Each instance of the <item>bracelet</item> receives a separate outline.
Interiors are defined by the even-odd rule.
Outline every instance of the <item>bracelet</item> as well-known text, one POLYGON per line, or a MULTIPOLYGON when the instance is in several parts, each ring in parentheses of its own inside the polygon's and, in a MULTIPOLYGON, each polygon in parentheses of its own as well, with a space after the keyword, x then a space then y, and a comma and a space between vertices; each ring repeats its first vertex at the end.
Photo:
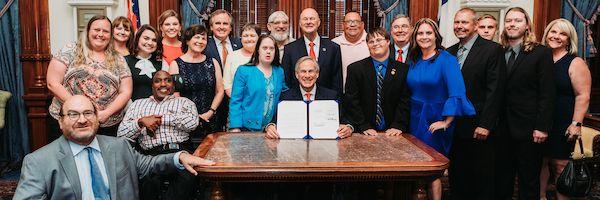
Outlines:
POLYGON ((209 108, 209 111, 212 111, 213 113, 214 114, 218 113, 217 112, 215 109, 211 108, 209 108))
POLYGON ((581 127, 582 125, 582 123, 580 122, 574 121, 573 120, 571 124, 576 126, 581 127))

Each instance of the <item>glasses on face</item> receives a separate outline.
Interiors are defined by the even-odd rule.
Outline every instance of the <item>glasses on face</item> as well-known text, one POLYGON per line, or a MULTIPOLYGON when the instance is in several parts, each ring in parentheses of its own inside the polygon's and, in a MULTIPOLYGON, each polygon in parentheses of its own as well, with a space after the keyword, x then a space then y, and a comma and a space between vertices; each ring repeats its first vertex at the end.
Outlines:
POLYGON ((405 30, 410 28, 410 26, 405 24, 401 25, 394 25, 392 28, 395 30, 405 30))
POLYGON ((381 43, 387 39, 384 38, 375 38, 377 39, 373 39, 368 41, 368 45, 380 44, 381 43))
MULTIPOLYGON (((85 119, 91 119, 96 116, 94 111, 90 110, 87 110, 83 112, 82 113, 74 111, 68 111, 66 115, 70 120, 76 121, 80 119, 81 115, 83 115, 85 119)), ((61 116, 65 116, 64 114, 61 116)))
POLYGON ((343 22, 349 25, 356 25, 362 23, 362 21, 360 20, 346 20, 343 22))

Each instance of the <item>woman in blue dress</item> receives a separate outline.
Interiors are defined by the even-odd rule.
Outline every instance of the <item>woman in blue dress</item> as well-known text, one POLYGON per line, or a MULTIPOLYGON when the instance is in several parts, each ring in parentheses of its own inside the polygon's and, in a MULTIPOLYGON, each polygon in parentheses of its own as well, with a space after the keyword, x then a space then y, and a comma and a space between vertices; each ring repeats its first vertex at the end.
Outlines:
MULTIPOLYGON (((412 41, 409 53, 409 63, 410 65, 407 77, 407 83, 412 93, 411 100, 410 133, 438 151, 444 155, 448 155, 452 143, 454 126, 452 122, 455 116, 467 116, 476 114, 473 106, 467 98, 463 79, 457 58, 445 51, 441 45, 442 38, 434 21, 428 18, 425 18, 418 21, 415 26, 415 30, 412 35, 412 41)), ((430 199, 441 199, 442 191, 441 182, 438 177, 434 177, 434 180, 430 183, 429 188, 430 199)))
POLYGON ((287 90, 283 70, 280 65, 278 48, 274 38, 269 35, 261 35, 259 38, 249 65, 240 66, 235 73, 233 83, 229 108, 230 128, 230 132, 251 131, 262 131, 264 127, 271 121, 282 91, 287 90))

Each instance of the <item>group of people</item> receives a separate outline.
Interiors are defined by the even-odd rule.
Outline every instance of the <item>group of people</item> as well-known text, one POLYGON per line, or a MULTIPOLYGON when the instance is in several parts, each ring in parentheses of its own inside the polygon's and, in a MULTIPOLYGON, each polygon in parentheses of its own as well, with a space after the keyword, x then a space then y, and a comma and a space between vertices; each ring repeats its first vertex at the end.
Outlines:
MULTIPOLYGON (((591 79, 586 63, 577 56, 577 35, 570 21, 558 18, 547 25, 540 43, 536 40, 531 19, 523 8, 513 7, 505 13, 504 30, 496 37, 497 21, 489 14, 479 17, 472 8, 462 8, 454 16, 454 32, 459 42, 446 50, 442 45, 442 38, 435 21, 428 18, 419 19, 413 24, 409 16, 399 15, 392 20, 390 32, 378 26, 366 33, 360 12, 347 12, 343 22, 344 34, 330 40, 319 35, 321 20, 316 10, 308 7, 299 16, 300 37, 293 39, 290 34, 290 18, 282 11, 273 12, 268 19, 268 34, 262 34, 261 27, 251 22, 242 27, 240 39, 232 35, 233 16, 223 9, 211 12, 208 29, 201 25, 192 25, 184 29, 177 13, 170 9, 159 15, 157 28, 145 24, 135 31, 126 17, 118 17, 111 22, 106 16, 92 16, 81 39, 57 51, 48 67, 47 78, 48 88, 55 96, 49 109, 52 116, 57 119, 63 134, 59 139, 25 158, 21 179, 15 198, 42 197, 69 198, 73 197, 100 198, 185 199, 195 190, 193 166, 209 165, 214 163, 181 152, 192 152, 205 135, 215 132, 264 132, 267 139, 278 139, 276 105, 283 100, 337 100, 340 105, 340 124, 337 133, 341 140, 357 133, 371 136, 381 134, 394 137, 404 133, 413 135, 450 159, 449 176, 453 199, 511 199, 516 175, 519 181, 518 199, 544 199, 549 178, 558 176, 566 164, 581 129, 581 124, 589 104, 591 79), (95 135, 114 135, 128 140, 137 150, 121 140, 95 135), (165 194, 160 194, 162 183, 167 178, 170 184, 165 194), (121 150, 116 159, 105 153, 121 150), (168 171, 173 166, 190 170, 168 171), (174 158, 168 163, 165 154, 174 158), (491 41, 498 36, 500 43, 491 41)), ((430 178, 429 195, 431 199, 442 199, 442 183, 437 175, 430 178)), ((558 193, 559 200, 569 198, 558 193)))

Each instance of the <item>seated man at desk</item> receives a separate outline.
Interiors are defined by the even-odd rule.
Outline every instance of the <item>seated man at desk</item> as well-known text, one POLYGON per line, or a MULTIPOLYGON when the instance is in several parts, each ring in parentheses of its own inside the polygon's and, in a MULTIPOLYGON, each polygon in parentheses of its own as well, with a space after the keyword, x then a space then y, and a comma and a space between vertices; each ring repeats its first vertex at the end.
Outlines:
MULTIPOLYGON (((138 141, 142 149, 141 152, 147 155, 160 155, 184 150, 189 152, 193 152, 194 148, 190 140, 189 133, 195 129, 199 123, 199 118, 195 104, 190 100, 184 97, 177 97, 172 95, 174 88, 174 83, 170 74, 165 71, 159 71, 154 74, 152 81, 152 96, 148 98, 138 99, 130 105, 122 122, 119 127, 118 136, 123 137, 131 141, 138 141)), ((162 199, 186 199, 191 198, 191 194, 195 192, 196 187, 194 176, 185 171, 179 171, 174 173, 163 175, 154 175, 148 176, 141 180, 141 191, 140 195, 141 199, 157 199, 162 195, 162 199), (169 186, 165 193, 160 194, 162 184, 164 179, 169 180, 169 186)))
MULTIPOLYGON (((293 87, 281 94, 280 100, 301 100, 305 101, 322 100, 338 100, 338 95, 336 91, 322 87, 317 87, 316 82, 319 76, 320 69, 316 60, 309 56, 304 56, 297 61, 295 67, 295 75, 300 84, 298 88, 293 87)), ((265 131, 265 138, 275 139, 279 138, 276 125, 276 114, 271 123, 266 126, 265 131)), ((340 124, 337 133, 340 138, 350 137, 354 129, 350 124, 340 124)))

